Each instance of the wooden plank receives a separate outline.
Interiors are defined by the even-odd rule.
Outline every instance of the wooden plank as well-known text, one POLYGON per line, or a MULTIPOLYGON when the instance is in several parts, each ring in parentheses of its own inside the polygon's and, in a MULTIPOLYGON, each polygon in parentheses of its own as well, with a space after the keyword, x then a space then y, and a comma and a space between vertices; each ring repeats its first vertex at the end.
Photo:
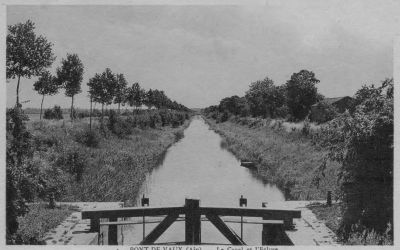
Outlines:
POLYGON ((148 216, 156 216, 179 213, 181 214, 185 213, 184 207, 129 207, 125 208, 119 208, 117 209, 113 208, 89 210, 82 210, 82 219, 101 218, 110 218, 117 217, 115 218, 130 217, 142 217, 143 215, 148 216))
POLYGON ((206 214, 206 216, 215 227, 228 239, 231 244, 236 245, 246 245, 244 241, 229 227, 225 224, 223 220, 217 215, 215 214, 210 213, 206 214))
POLYGON ((153 229, 151 233, 146 236, 140 244, 141 245, 147 245, 152 244, 167 230, 169 226, 173 224, 178 217, 180 215, 177 213, 175 214, 170 214, 158 225, 153 229))
MULTIPOLYGON (((108 229, 108 244, 106 245, 118 245, 118 226, 116 225, 110 225, 108 229)), ((110 218, 109 221, 112 222, 117 222, 117 218, 110 218)))
POLYGON ((242 222, 239 220, 234 220, 224 219, 223 221, 226 223, 235 223, 252 224, 284 224, 284 221, 282 220, 272 220, 248 219, 243 220, 243 222, 242 222))
MULTIPOLYGON (((125 217, 142 217, 143 215, 148 216, 157 216, 164 215, 172 213, 176 213, 185 214, 185 207, 146 207, 136 208, 128 207, 130 208, 108 209, 90 210, 86 210, 82 211, 82 219, 100 218, 125 217)), ((214 213, 223 216, 233 216, 256 217, 264 217, 268 219, 283 219, 288 217, 297 218, 301 218, 301 211, 299 210, 272 209, 262 208, 234 208, 212 207, 200 207, 200 214, 214 213)))
POLYGON ((277 224, 265 224, 263 225, 262 236, 262 245, 293 245, 292 241, 290 239, 286 233, 285 234, 284 225, 281 223, 277 224))
POLYGON ((186 210, 185 215, 185 243, 188 245, 197 245, 201 244, 201 216, 199 208, 200 202, 199 200, 190 199, 186 199, 185 202, 185 206, 186 210))
POLYGON ((294 218, 301 218, 301 211, 299 210, 272 209, 262 208, 233 208, 211 207, 200 207, 201 214, 213 213, 222 216, 233 216, 256 217, 262 217, 269 220, 282 220, 289 217, 294 218))
POLYGON ((100 219, 97 217, 92 217, 90 220, 90 232, 98 232, 99 234, 100 230, 100 219))

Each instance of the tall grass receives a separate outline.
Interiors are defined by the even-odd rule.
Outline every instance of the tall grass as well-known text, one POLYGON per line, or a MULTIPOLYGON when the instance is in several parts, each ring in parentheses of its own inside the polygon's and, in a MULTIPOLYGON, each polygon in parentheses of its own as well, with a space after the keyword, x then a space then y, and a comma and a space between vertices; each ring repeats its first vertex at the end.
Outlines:
POLYGON ((161 127, 161 123, 153 128, 149 126, 140 126, 142 123, 131 123, 127 120, 143 121, 157 115, 153 110, 152 114, 142 114, 131 117, 115 118, 113 126, 100 126, 99 122, 94 122, 92 131, 88 131, 88 125, 85 120, 78 120, 72 123, 63 121, 49 121, 29 122, 28 129, 32 132, 36 150, 34 158, 41 172, 41 177, 45 183, 43 190, 39 190, 38 198, 43 199, 51 192, 55 193, 57 200, 70 201, 133 201, 137 196, 146 173, 156 166, 163 154, 170 145, 182 137, 182 132, 188 123, 184 114, 181 118, 177 113, 172 113, 171 117, 178 116, 180 125, 174 126, 172 118, 161 127), (125 123, 123 129, 129 128, 129 133, 124 133, 121 137, 121 123, 125 123))
POLYGON ((301 200, 320 199, 325 199, 328 190, 337 193, 338 187, 336 180, 336 171, 338 167, 337 163, 324 160, 327 153, 324 149, 312 143, 310 139, 303 135, 301 131, 286 132, 282 125, 275 122, 272 124, 268 121, 260 119, 250 121, 246 124, 243 120, 240 124, 232 120, 222 123, 216 123, 212 120, 208 120, 213 129, 223 137, 225 146, 229 150, 233 153, 240 159, 248 159, 254 161, 258 168, 258 174, 264 179, 275 183, 284 190, 287 199, 297 199, 301 200), (321 173, 320 168, 322 164, 327 164, 327 168, 321 173))

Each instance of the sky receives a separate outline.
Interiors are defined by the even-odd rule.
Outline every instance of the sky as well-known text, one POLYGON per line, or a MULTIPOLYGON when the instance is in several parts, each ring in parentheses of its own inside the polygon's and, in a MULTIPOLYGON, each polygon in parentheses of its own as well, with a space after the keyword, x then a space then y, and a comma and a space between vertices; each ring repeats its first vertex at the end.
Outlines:
MULTIPOLYGON (((89 108, 87 81, 97 73, 102 73, 107 66, 115 73, 123 73, 130 84, 137 82, 145 89, 154 88, 162 90, 172 99, 193 109, 218 104, 221 98, 234 95, 243 96, 248 89, 250 83, 268 76, 278 85, 284 84, 293 73, 305 69, 313 71, 321 82, 317 85, 319 92, 328 97, 351 96, 364 84, 378 84, 386 78, 393 76, 393 44, 395 36, 399 34, 400 1, 382 0, 371 0, 287 1, 267 0, 264 5, 211 6, 114 6, 59 6, 55 5, 17 6, 7 5, 7 25, 33 20, 36 34, 45 36, 52 44, 56 59, 49 71, 54 73, 67 53, 77 53, 85 66, 81 93, 74 98, 75 107, 89 108)), ((32 89, 37 77, 21 78, 20 99, 26 107, 40 107, 41 97, 32 89)), ((58 105, 67 108, 71 102, 62 89, 58 95, 45 97, 44 108, 58 105)), ((10 79, 7 84, 7 106, 15 105, 16 80, 10 79)))

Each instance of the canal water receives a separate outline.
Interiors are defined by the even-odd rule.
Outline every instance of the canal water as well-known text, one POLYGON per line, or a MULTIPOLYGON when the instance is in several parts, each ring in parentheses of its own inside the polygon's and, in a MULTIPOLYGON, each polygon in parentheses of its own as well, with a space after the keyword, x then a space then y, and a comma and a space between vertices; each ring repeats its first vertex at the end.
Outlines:
MULTIPOLYGON (((250 169, 240 166, 240 161, 222 146, 222 138, 210 128, 201 116, 195 116, 188 127, 184 132, 184 137, 169 148, 160 164, 147 175, 140 194, 149 198, 150 206, 183 206, 186 198, 200 199, 200 206, 239 207, 239 199, 242 194, 247 199, 248 207, 260 208, 262 202, 283 201, 285 196, 276 186, 262 181, 250 169)), ((203 243, 224 244, 230 243, 209 221, 202 221, 201 228, 202 232, 201 239, 203 243)), ((120 234, 119 244, 138 244, 142 239, 142 225, 130 225, 119 228, 120 234)), ((184 221, 176 221, 155 243, 184 242, 184 221)), ((243 240, 249 245, 261 245, 261 225, 255 225, 245 224, 243 228, 243 240)), ((240 236, 240 224, 234 223, 227 224, 234 229, 236 233, 240 236)), ((157 224, 146 224, 145 232, 149 233, 157 224)), ((140 206, 140 196, 136 205, 140 206)), ((240 218, 228 218, 232 220, 240 220, 240 218)), ((147 220, 155 220, 154 217, 147 220)), ((141 218, 135 218, 136 222, 141 218)))

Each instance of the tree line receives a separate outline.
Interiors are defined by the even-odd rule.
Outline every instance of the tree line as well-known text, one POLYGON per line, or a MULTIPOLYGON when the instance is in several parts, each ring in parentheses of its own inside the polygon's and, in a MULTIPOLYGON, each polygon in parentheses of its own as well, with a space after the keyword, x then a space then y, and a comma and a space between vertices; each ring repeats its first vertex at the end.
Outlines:
MULTIPOLYGON (((340 239, 345 242, 354 236, 365 240, 373 232, 379 235, 378 244, 384 244, 385 240, 393 241, 393 173, 394 123, 393 109, 394 91, 393 78, 383 80, 379 86, 371 85, 363 85, 355 94, 350 109, 334 117, 317 131, 304 133, 314 143, 326 149, 328 153, 317 173, 316 179, 324 178, 327 165, 326 161, 337 161, 340 165, 337 171, 338 196, 342 215, 337 233, 340 239)), ((277 87, 269 77, 262 80, 251 83, 249 89, 243 97, 235 96, 223 98, 218 105, 204 108, 205 115, 223 123, 232 115, 245 117, 249 116, 260 117, 283 118, 294 121, 305 119, 311 110, 311 106, 324 98, 318 91, 316 86, 319 81, 312 71, 302 70, 300 72, 292 74, 291 78, 283 85, 277 87)))
MULTIPOLYGON (((47 70, 56 59, 52 50, 53 44, 47 40, 44 36, 34 34, 35 26, 33 22, 29 20, 24 23, 20 23, 8 26, 6 57, 6 79, 17 79, 16 96, 16 106, 21 106, 19 95, 20 84, 21 78, 30 78, 37 75, 38 79, 34 84, 34 89, 38 94, 42 96, 41 105, 40 120, 42 117, 42 109, 45 96, 49 96, 57 94, 60 89, 64 89, 66 96, 71 98, 71 103, 70 114, 72 121, 74 118, 74 97, 82 92, 81 86, 84 72, 84 67, 81 60, 77 54, 68 54, 62 59, 61 64, 56 70, 56 75, 54 76, 47 70)), ((139 107, 143 105, 150 107, 174 109, 175 110, 188 111, 188 108, 170 99, 163 91, 155 89, 146 91, 140 87, 139 83, 135 82, 128 88, 128 82, 123 74, 114 74, 108 67, 101 73, 97 73, 88 81, 90 102, 100 103, 103 111, 104 105, 117 104, 120 111, 120 106, 127 104, 132 107, 139 107)))
MULTIPOLYGON (((47 171, 39 168, 33 157, 37 149, 35 139, 26 127, 27 116, 23 112, 19 94, 21 78, 39 77, 33 86, 41 97, 41 105, 40 118, 42 118, 42 110, 45 97, 57 94, 60 90, 64 90, 66 96, 71 98, 70 116, 72 121, 75 117, 74 106, 74 98, 82 92, 81 86, 85 67, 77 54, 68 54, 61 61, 61 65, 56 68, 56 74, 52 75, 48 69, 56 59, 52 50, 53 44, 43 36, 34 34, 35 26, 33 22, 29 20, 24 23, 9 25, 6 40, 6 79, 17 79, 16 94, 16 104, 14 108, 7 109, 6 120, 6 243, 11 244, 16 242, 15 235, 19 226, 17 218, 24 215, 28 210, 27 201, 32 201, 36 188, 44 191, 48 189, 47 185, 51 186, 55 178, 55 187, 59 186, 58 179, 53 177, 48 179, 41 171, 47 171)), ((112 109, 109 113, 111 118, 108 124, 110 130, 119 136, 123 136, 133 133, 135 127, 141 128, 167 126, 180 126, 189 116, 185 106, 172 100, 162 91, 156 89, 145 91, 137 82, 128 87, 128 83, 123 74, 114 74, 108 67, 104 72, 95 74, 88 83, 91 108, 90 117, 92 113, 92 102, 100 103, 102 107, 102 117, 104 105, 117 104, 120 111, 120 105, 127 104, 133 107, 144 105, 161 109, 149 112, 135 112, 138 114, 127 117, 119 117, 112 109)), ((68 156, 71 161, 66 164, 72 174, 76 174, 79 180, 84 170, 84 162, 79 160, 86 157, 82 152, 75 150, 68 156)), ((80 142, 92 146, 98 143, 97 131, 90 130, 78 135, 80 142)), ((57 108, 55 113, 62 115, 61 109, 57 108)), ((50 170, 59 171, 56 167, 50 170)), ((57 177, 63 172, 57 172, 57 177)))
POLYGON ((324 98, 318 91, 316 86, 319 81, 313 72, 308 70, 302 70, 297 73, 293 73, 290 79, 284 84, 279 86, 275 85, 274 81, 267 77, 265 79, 256 81, 251 83, 248 90, 243 97, 234 96, 223 98, 218 105, 208 107, 204 109, 205 113, 211 114, 215 118, 219 115, 226 119, 230 114, 244 116, 280 118, 287 118, 294 121, 302 120, 308 115, 312 105, 324 98))

